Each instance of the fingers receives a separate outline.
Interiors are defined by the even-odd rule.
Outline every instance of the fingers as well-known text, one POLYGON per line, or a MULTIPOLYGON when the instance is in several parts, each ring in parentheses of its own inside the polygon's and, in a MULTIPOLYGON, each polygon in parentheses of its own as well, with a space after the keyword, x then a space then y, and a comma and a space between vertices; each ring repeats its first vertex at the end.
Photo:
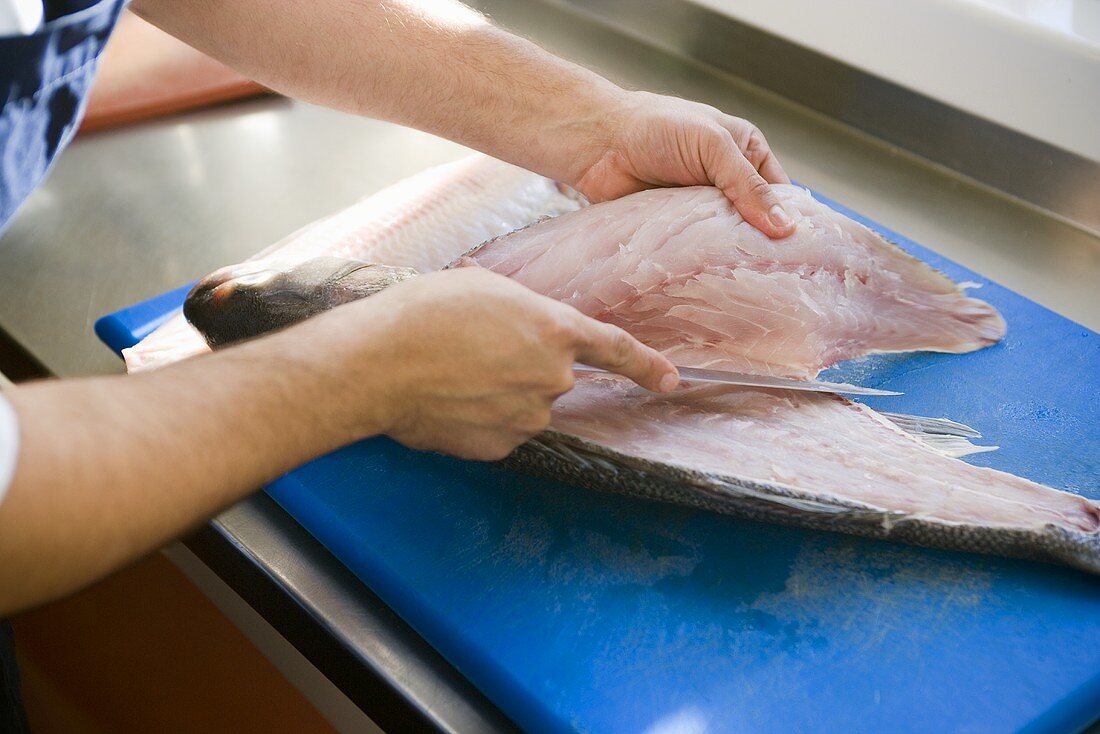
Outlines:
POLYGON ((708 170, 715 185, 722 190, 748 222, 771 238, 783 238, 793 233, 795 226, 789 215, 783 208, 768 181, 741 152, 731 134, 725 141, 715 147, 708 165, 708 170))
POLYGON ((410 448, 440 452, 467 459, 490 461, 502 459, 517 447, 543 431, 550 425, 553 400, 549 396, 529 391, 519 393, 505 392, 481 398, 457 411, 450 411, 445 417, 435 413, 403 426, 388 435, 410 448))
POLYGON ((680 380, 676 369, 665 356, 638 341, 621 328, 586 317, 577 312, 575 327, 577 350, 575 354, 576 360, 585 364, 609 370, 627 377, 643 387, 656 392, 668 392, 676 388, 680 380))
POLYGON ((768 183, 789 184, 790 180, 760 130, 745 120, 724 116, 723 126, 729 131, 745 157, 768 183), (749 132, 745 137, 746 128, 749 132))
POLYGON ((441 440, 434 437, 430 438, 395 436, 396 440, 408 447, 417 450, 428 450, 440 452, 463 459, 478 461, 498 461, 504 459, 517 447, 530 438, 530 436, 517 433, 481 428, 471 428, 460 434, 451 436, 441 440))
POLYGON ((775 156, 772 151, 768 150, 759 160, 755 160, 758 156, 749 157, 750 162, 754 164, 763 178, 770 183, 785 184, 789 184, 790 180, 775 156))

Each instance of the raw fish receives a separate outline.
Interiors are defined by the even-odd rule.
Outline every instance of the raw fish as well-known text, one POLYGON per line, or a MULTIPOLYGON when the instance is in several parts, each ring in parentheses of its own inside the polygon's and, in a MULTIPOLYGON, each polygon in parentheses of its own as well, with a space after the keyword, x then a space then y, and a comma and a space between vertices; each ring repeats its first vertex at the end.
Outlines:
MULTIPOLYGON (((651 394, 617 377, 585 376, 555 404, 551 427, 512 453, 506 465, 598 489, 707 509, 747 518, 898 540, 916 544, 1053 561, 1100 573, 1100 504, 999 471, 969 465, 956 458, 983 448, 969 443, 978 433, 951 421, 879 413, 835 395, 713 386, 688 387, 670 395, 651 394)), ((780 192, 798 219, 798 232, 786 241, 771 243, 743 225, 711 191, 703 189, 644 193, 549 220, 478 247, 460 262, 485 264, 600 317, 623 325, 685 363, 746 367, 807 376, 838 359, 874 351, 912 349, 973 350, 1000 338, 1005 325, 992 306, 967 297, 949 280, 791 187, 780 192), (769 333, 745 341, 728 325, 750 310, 769 333), (695 246, 679 239, 695 227, 695 246), (706 339, 690 325, 706 323, 706 339), (705 214, 679 204, 692 200, 705 214), (654 325, 654 310, 668 317, 654 325), (639 305, 653 295, 657 305, 639 305)), ((257 264, 224 269, 202 281, 189 298, 187 312, 216 346, 277 329, 412 273, 392 271, 421 255, 398 238, 359 261, 332 257, 290 262, 256 275, 257 264)), ((437 268, 446 253, 440 248, 427 269, 437 268)))
POLYGON ((700 386, 667 396, 653 395, 619 380, 592 376, 577 380, 577 386, 555 404, 552 427, 515 451, 505 462, 519 469, 598 489, 709 509, 739 517, 895 540, 919 545, 1056 562, 1100 574, 1100 504, 1003 472, 968 464, 952 456, 936 438, 936 423, 962 447, 956 424, 922 418, 926 429, 913 436, 902 429, 913 425, 913 418, 899 415, 897 422, 839 396, 800 392, 700 386))
MULTIPOLYGON (((587 203, 578 193, 549 179, 481 154, 428 169, 398 182, 333 215, 309 224, 251 258, 264 261, 274 268, 287 268, 316 256, 330 255, 426 271, 442 269, 461 253, 486 240, 522 227, 538 220, 580 208, 587 203)), ((143 371, 208 351, 203 338, 179 315, 172 317, 139 343, 123 353, 128 371, 143 371)))
POLYGON ((783 240, 771 240, 747 223, 719 190, 712 187, 654 189, 548 220, 487 243, 470 253, 468 260, 519 281, 538 292, 568 303, 590 316, 619 325, 680 365, 806 378, 835 363, 871 353, 922 350, 959 353, 976 350, 1001 340, 1006 326, 998 312, 983 301, 967 297, 955 283, 860 224, 814 200, 806 190, 789 184, 772 187, 796 224, 796 232, 783 240))
MULTIPOLYGON (((582 374, 573 390, 555 402, 550 428, 516 450, 504 462, 511 467, 593 488, 699 507, 741 517, 898 540, 923 545, 1060 562, 1100 574, 1100 506, 1090 500, 1002 472, 968 465, 956 457, 987 449, 970 444, 978 432, 948 420, 879 413, 836 395, 718 386, 689 387, 669 395, 652 394, 618 378, 582 374)), ((411 270, 326 256, 257 275, 254 264, 222 269, 200 282, 186 301, 185 313, 215 347, 279 329, 414 275, 411 270)))

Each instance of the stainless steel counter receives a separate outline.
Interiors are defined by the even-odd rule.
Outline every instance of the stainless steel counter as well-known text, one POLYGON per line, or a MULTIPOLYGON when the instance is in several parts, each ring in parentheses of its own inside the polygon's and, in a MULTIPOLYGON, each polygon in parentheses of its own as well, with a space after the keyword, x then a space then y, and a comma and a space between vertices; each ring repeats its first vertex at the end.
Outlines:
MULTIPOLYGON (((181 284, 226 263, 236 262, 303 224, 420 169, 464 155, 461 147, 414 131, 275 98, 266 98, 82 138, 73 145, 0 243, 0 327, 55 375, 70 376, 120 371, 119 363, 94 337, 91 326, 99 316, 181 284)), ((481 4, 498 21, 625 84, 702 100, 752 120, 764 130, 792 177, 1093 329, 1100 329, 1100 243, 1092 236, 731 77, 653 49, 559 8, 521 0, 493 0, 481 4)), ((499 714, 328 554, 266 497, 256 496, 227 512, 187 544, 357 703, 369 709, 381 689, 394 694, 412 715, 443 729, 507 728, 499 714)))

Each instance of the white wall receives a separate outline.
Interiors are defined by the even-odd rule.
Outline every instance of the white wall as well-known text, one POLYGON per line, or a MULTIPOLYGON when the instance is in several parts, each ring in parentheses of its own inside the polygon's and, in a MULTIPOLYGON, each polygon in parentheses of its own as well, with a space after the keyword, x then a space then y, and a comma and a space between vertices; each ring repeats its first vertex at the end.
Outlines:
POLYGON ((691 0, 952 105, 1100 162, 1100 0, 691 0))

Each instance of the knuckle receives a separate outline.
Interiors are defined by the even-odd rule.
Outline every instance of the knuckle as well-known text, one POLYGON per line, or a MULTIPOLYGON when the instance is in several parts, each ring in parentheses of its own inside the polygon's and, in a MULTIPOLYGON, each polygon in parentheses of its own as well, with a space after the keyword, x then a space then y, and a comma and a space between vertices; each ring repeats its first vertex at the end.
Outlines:
POLYGON ((633 341, 627 332, 617 327, 612 327, 614 330, 611 335, 610 342, 610 355, 613 362, 617 367, 625 366, 629 361, 633 353, 633 341))
POLYGON ((545 344, 556 345, 562 344, 571 341, 573 334, 573 329, 566 321, 557 314, 549 314, 540 321, 537 331, 540 342, 545 344))
POLYGON ((728 143, 730 139, 730 132, 720 121, 712 119, 705 119, 698 122, 700 130, 712 141, 716 143, 728 143))
POLYGON ((564 394, 572 390, 575 384, 575 376, 571 370, 559 374, 551 386, 550 390, 556 396, 564 394))
POLYGON ((499 439, 487 445, 484 454, 486 461, 500 461, 507 457, 523 440, 511 439, 499 439))
POLYGON ((759 173, 755 172, 748 177, 745 188, 746 195, 755 198, 763 199, 768 197, 771 191, 768 183, 759 173))
POLYGON ((479 439, 471 441, 467 450, 461 454, 466 458, 479 461, 498 461, 508 456, 516 445, 499 436, 487 435, 479 439))
POLYGON ((524 418, 522 425, 518 426, 519 431, 527 438, 535 435, 539 433, 549 426, 551 419, 550 409, 544 408, 532 412, 524 418))
POLYGON ((750 131, 746 145, 746 150, 750 152, 762 153, 768 150, 768 144, 762 132, 758 128, 754 127, 750 131))
POLYGON ((736 152, 737 144, 727 129, 716 123, 703 125, 698 138, 700 147, 704 154, 717 159, 727 158, 732 152, 736 152))
POLYGON ((491 450, 490 446, 479 446, 470 450, 468 458, 475 461, 481 461, 486 462, 499 460, 499 456, 491 450))
POLYGON ((524 439, 534 435, 546 428, 550 420, 550 408, 552 401, 537 392, 532 392, 527 395, 523 405, 510 416, 504 429, 522 435, 524 439))
POLYGON ((739 148, 745 148, 756 129, 755 125, 749 121, 738 117, 730 117, 726 119, 724 126, 739 148))
POLYGON ((713 119, 719 120, 728 116, 721 109, 709 104, 701 102, 692 102, 688 101, 686 109, 690 112, 694 112, 704 114, 713 119))

